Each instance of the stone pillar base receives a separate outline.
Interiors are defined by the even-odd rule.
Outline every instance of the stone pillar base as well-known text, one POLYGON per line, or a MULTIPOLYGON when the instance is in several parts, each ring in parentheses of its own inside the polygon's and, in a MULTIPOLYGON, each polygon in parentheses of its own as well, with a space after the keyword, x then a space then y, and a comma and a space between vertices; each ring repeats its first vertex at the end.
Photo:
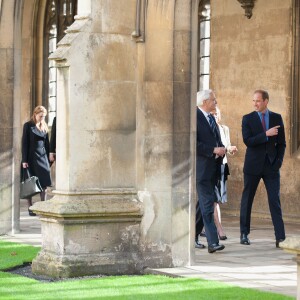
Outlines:
POLYGON ((282 248, 287 252, 295 254, 296 256, 294 259, 294 260, 297 264, 297 300, 300 300, 300 237, 298 236, 292 236, 294 237, 289 237, 287 238, 282 242, 278 245, 282 248))
POLYGON ((41 221, 42 235, 42 250, 33 261, 32 266, 33 273, 54 277, 75 277, 87 275, 106 275, 137 274, 141 272, 143 267, 141 263, 139 248, 140 228, 142 214, 141 203, 137 199, 136 194, 128 191, 103 191, 102 193, 92 194, 85 193, 64 195, 58 192, 50 201, 34 203, 32 210, 39 215, 41 221))
POLYGON ((41 251, 33 262, 32 265, 32 271, 34 274, 45 275, 54 278, 67 278, 94 275, 122 275, 141 274, 143 268, 139 256, 132 253, 123 253, 117 257, 117 255, 85 254, 87 255, 67 255, 59 256, 55 254, 44 251, 41 251))

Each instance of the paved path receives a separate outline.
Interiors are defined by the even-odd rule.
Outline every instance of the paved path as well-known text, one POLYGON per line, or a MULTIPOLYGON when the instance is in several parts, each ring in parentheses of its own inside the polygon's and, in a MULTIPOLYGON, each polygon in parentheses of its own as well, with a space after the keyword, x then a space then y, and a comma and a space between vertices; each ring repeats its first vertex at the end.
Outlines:
MULTIPOLYGON (((239 220, 235 217, 223 217, 222 222, 226 230, 228 240, 224 241, 226 248, 222 251, 213 254, 209 254, 206 249, 196 249, 196 265, 182 268, 166 269, 155 270, 159 273, 189 277, 200 278, 220 281, 237 286, 251 288, 278 293, 290 296, 296 297, 297 293, 297 269, 296 262, 292 260, 295 256, 275 247, 273 224, 270 221, 254 220, 250 237, 251 242, 250 246, 239 244, 239 220)), ((300 226, 286 224, 286 228, 287 236, 300 235, 300 226)), ((204 237, 201 241, 205 242, 204 237)))
MULTIPOLYGON (((253 288, 282 294, 296 297, 297 291, 297 269, 296 264, 293 260, 294 255, 285 252, 281 249, 275 248, 275 244, 273 231, 273 227, 270 221, 254 220, 250 237, 251 241, 251 246, 239 245, 239 221, 237 217, 226 217, 222 220, 228 239, 223 243, 227 246, 223 251, 211 254, 207 253, 207 249, 196 249, 196 262, 194 266, 180 268, 158 269, 153 271, 174 276, 181 276, 221 281, 237 286, 253 288)), ((12 236, 4 236, 0 237, 2 239, 39 246, 41 245, 40 223, 37 217, 29 217, 25 203, 21 204, 21 232, 12 236)), ((300 225, 294 225, 286 224, 286 228, 287 236, 300 235, 300 225)), ((201 240, 205 243, 205 239, 201 240)))

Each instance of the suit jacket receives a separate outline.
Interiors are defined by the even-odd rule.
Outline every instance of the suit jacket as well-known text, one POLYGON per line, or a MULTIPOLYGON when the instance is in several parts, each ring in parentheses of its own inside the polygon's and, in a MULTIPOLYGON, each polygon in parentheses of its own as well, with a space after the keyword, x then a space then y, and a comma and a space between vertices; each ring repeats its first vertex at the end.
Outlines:
POLYGON ((56 153, 56 117, 54 117, 51 131, 50 146, 50 153, 56 153))
POLYGON ((244 142, 247 147, 245 156, 244 169, 244 173, 252 175, 258 175, 262 172, 266 156, 267 155, 270 162, 275 172, 278 171, 282 164, 285 151, 286 144, 283 120, 280 114, 269 111, 269 128, 279 125, 278 131, 278 135, 267 138, 262 125, 261 120, 257 112, 255 111, 242 117, 242 133, 244 142))
POLYGON ((196 177, 197 181, 210 180, 216 176, 217 166, 222 164, 223 157, 216 158, 216 156, 213 152, 214 148, 218 146, 220 147, 223 146, 221 139, 219 130, 217 124, 216 126, 218 133, 218 142, 206 118, 202 112, 198 107, 197 109, 197 160, 196 177))

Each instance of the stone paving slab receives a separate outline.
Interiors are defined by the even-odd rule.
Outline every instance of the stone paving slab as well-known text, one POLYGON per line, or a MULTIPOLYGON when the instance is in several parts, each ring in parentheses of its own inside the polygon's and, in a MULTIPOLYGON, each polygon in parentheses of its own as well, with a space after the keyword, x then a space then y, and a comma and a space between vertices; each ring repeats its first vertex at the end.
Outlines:
MULTIPOLYGON (((171 275, 220 281, 232 285, 248 288, 252 288, 292 296, 296 298, 297 292, 297 266, 293 259, 295 256, 275 247, 274 231, 271 221, 255 219, 253 221, 252 230, 250 236, 251 246, 239 244, 239 221, 237 217, 225 216, 222 221, 225 228, 228 239, 222 242, 226 248, 222 251, 211 254, 207 253, 207 249, 196 249, 195 265, 181 268, 155 269, 155 273, 159 273, 171 275)), ((300 226, 292 224, 286 224, 286 228, 287 236, 300 235, 300 226)), ((205 238, 202 238, 201 242, 206 244, 205 238)))

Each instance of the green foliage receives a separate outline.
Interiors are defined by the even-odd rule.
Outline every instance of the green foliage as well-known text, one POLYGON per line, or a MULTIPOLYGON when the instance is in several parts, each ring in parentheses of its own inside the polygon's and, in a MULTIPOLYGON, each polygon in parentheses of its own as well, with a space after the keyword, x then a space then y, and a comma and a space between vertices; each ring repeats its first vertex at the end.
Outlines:
MULTIPOLYGON (((212 300, 216 299, 227 300, 237 300, 241 299, 246 300, 277 300, 294 299, 294 298, 276 294, 258 291, 253 289, 246 289, 235 287, 215 281, 209 281, 193 278, 174 278, 163 276, 148 275, 140 276, 113 276, 97 278, 79 279, 72 279, 56 282, 39 282, 33 279, 9 273, 0 272, 0 299, 10 300, 41 300, 61 299, 64 300, 89 299, 94 300, 98 299, 113 300, 178 300, 186 299, 191 300, 212 300)), ((27 261, 35 256, 39 249, 34 247, 9 243, 3 244, 0 240, 0 265, 2 269, 5 260, 2 256, 3 254, 7 257, 13 252, 18 253, 12 257, 18 256, 21 263, 27 261)))

